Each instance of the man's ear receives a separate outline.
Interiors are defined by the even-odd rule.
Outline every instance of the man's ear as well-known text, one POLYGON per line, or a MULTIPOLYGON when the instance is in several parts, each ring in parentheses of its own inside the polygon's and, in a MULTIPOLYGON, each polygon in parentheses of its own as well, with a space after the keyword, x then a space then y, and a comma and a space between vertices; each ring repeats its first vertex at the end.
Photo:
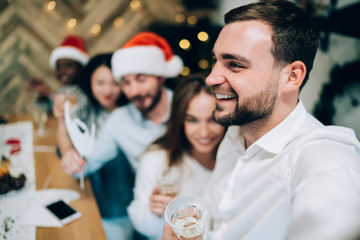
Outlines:
POLYGON ((286 92, 290 92, 295 90, 299 90, 301 85, 303 82, 306 75, 306 68, 305 64, 301 61, 296 61, 287 66, 288 70, 286 73, 287 74, 285 84, 283 90, 286 92))

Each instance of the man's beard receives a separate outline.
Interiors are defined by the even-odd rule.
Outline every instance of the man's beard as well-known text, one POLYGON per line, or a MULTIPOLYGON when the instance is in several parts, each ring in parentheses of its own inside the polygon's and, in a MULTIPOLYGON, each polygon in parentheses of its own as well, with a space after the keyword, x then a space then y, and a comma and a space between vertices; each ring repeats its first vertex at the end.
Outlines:
POLYGON ((139 98, 139 99, 144 98, 150 96, 152 100, 150 106, 146 107, 142 104, 139 105, 141 106, 137 106, 138 110, 144 115, 145 115, 150 112, 156 107, 159 102, 161 98, 161 89, 160 87, 154 96, 148 95, 150 94, 143 96, 136 96, 130 100, 130 102, 135 100, 139 98))
POLYGON ((220 104, 216 104, 216 108, 213 114, 215 120, 224 127, 228 127, 232 125, 237 125, 242 126, 253 122, 259 120, 267 118, 273 111, 277 98, 277 84, 272 83, 265 91, 261 92, 254 97, 250 98, 244 99, 240 107, 238 101, 235 108, 235 110, 231 113, 222 117, 217 116, 216 112, 220 112, 223 110, 220 104))

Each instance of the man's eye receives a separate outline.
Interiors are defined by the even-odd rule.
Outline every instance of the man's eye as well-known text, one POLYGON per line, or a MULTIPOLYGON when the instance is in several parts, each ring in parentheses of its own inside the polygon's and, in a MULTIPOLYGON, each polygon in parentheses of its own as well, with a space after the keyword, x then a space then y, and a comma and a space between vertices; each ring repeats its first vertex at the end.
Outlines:
POLYGON ((235 62, 230 62, 229 65, 230 67, 235 68, 244 68, 243 65, 239 64, 235 62))
POLYGON ((137 74, 136 80, 139 82, 145 82, 148 77, 148 75, 143 74, 139 74, 138 76, 137 74))
POLYGON ((66 68, 72 68, 75 66, 71 63, 66 63, 64 64, 66 68))
POLYGON ((120 82, 120 86, 126 86, 130 84, 126 81, 124 80, 123 80, 120 82))

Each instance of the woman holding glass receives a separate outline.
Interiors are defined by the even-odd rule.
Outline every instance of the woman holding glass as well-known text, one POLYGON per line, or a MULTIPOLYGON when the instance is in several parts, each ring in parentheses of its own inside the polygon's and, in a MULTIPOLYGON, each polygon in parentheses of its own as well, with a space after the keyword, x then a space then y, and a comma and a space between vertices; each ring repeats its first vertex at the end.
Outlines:
MULTIPOLYGON (((133 232, 133 228, 127 214, 126 209, 133 197, 132 190, 134 183, 134 174, 125 156, 119 149, 118 156, 113 160, 108 162, 99 170, 89 176, 102 218, 103 225, 108 239, 132 239, 133 232)), ((124 105, 127 101, 121 91, 120 86, 114 79, 111 70, 111 60, 112 54, 101 54, 92 58, 86 66, 82 75, 76 82, 86 97, 86 102, 78 105, 71 114, 72 118, 78 117, 89 128, 94 121, 98 133, 112 111, 119 106, 124 105)), ((75 149, 67 132, 64 116, 64 103, 66 99, 60 96, 55 96, 53 109, 54 115, 58 121, 58 127, 57 134, 58 144, 62 157, 62 167, 66 171, 67 165, 72 164, 73 159, 78 158, 79 154, 75 149)))
POLYGON ((203 78, 198 77, 193 77, 181 81, 176 88, 173 97, 171 114, 165 134, 151 145, 146 153, 141 158, 139 168, 137 172, 134 193, 134 199, 128 209, 129 216, 136 230, 148 237, 150 239, 161 239, 163 225, 165 224, 164 213, 166 206, 175 196, 186 195, 201 196, 207 183, 210 178, 215 165, 216 154, 218 146, 224 135, 225 129, 213 120, 212 113, 215 107, 215 98, 210 90, 206 85, 203 78))

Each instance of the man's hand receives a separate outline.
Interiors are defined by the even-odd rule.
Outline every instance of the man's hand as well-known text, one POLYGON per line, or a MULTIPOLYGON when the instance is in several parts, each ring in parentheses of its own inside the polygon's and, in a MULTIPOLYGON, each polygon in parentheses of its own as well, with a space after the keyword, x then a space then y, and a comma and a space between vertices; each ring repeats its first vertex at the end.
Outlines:
POLYGON ((38 94, 39 98, 43 98, 50 97, 51 93, 51 91, 49 87, 45 84, 43 80, 38 78, 32 77, 31 77, 28 82, 27 84, 27 88, 34 91, 38 94))
POLYGON ((79 154, 75 149, 71 149, 64 154, 61 160, 61 165, 63 169, 67 174, 72 175, 75 173, 77 173, 81 172, 83 167, 86 163, 86 161, 82 158, 81 158, 79 154))
POLYGON ((165 209, 167 205, 174 197, 170 196, 162 195, 160 193, 160 186, 156 186, 153 191, 151 197, 150 195, 149 207, 151 211, 151 212, 160 217, 161 217, 164 215, 165 209))
POLYGON ((178 240, 178 239, 176 235, 172 229, 169 224, 165 224, 163 228, 163 232, 161 240, 178 240))

